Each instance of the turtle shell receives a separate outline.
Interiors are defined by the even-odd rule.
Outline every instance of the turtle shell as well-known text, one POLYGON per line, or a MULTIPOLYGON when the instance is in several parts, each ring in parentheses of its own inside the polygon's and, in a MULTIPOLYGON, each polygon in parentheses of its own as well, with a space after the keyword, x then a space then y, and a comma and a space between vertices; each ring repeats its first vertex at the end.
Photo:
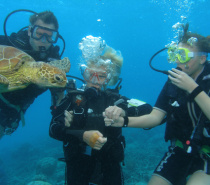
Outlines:
POLYGON ((16 48, 9 46, 0 45, 0 72, 3 72, 13 70, 17 68, 21 65, 26 61, 34 61, 34 60, 31 56, 20 50, 16 48), (20 62, 21 60, 21 64, 20 62))

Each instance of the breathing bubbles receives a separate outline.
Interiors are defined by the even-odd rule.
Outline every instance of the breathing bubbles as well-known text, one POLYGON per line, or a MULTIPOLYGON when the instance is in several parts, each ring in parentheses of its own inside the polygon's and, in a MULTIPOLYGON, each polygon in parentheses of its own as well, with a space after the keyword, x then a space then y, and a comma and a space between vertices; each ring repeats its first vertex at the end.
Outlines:
POLYGON ((178 22, 171 27, 174 29, 178 29, 183 26, 183 23, 178 22))
POLYGON ((92 60, 97 60, 99 59, 101 54, 102 54, 104 49, 106 46, 105 40, 104 40, 100 37, 94 37, 90 35, 85 37, 84 37, 79 44, 79 48, 82 52, 83 58, 87 61, 91 59, 92 60))
POLYGON ((197 42, 199 40, 195 37, 192 37, 188 39, 187 42, 190 46, 194 46, 197 42))
POLYGON ((181 38, 184 33, 183 26, 184 28, 184 23, 177 22, 177 23, 172 26, 174 34, 173 38, 176 39, 180 38, 180 36, 181 38))
POLYGON ((188 18, 185 16, 181 16, 181 21, 183 21, 181 22, 186 21, 184 20, 188 18))

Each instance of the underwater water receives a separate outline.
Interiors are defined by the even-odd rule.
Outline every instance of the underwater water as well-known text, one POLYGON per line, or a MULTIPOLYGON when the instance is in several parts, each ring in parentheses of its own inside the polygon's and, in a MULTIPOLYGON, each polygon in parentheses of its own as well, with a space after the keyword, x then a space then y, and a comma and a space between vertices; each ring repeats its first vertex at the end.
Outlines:
MULTIPOLYGON (((164 47, 172 41, 176 40, 177 31, 172 28, 177 22, 184 23, 189 22, 189 29, 205 36, 210 35, 210 26, 207 20, 209 13, 210 1, 204 0, 132 0, 128 1, 124 0, 27 0, 0 0, 0 25, 3 27, 5 17, 11 12, 18 9, 27 9, 39 12, 47 10, 51 10, 57 16, 59 23, 59 32, 65 40, 66 44, 66 48, 63 57, 69 57, 72 65, 69 74, 82 78, 78 66, 81 57, 81 53, 78 47, 80 40, 87 35, 100 36, 105 40, 107 44, 116 49, 121 51, 124 61, 121 76, 123 80, 120 93, 125 96, 142 100, 153 105, 163 85, 167 79, 166 75, 153 71, 149 66, 149 61, 153 54, 164 47)), ((49 124, 51 119, 50 110, 50 93, 46 92, 37 98, 27 111, 25 116, 26 124, 24 127, 20 126, 12 135, 3 137, 0 141, 0 185, 24 185, 36 179, 45 181, 55 185, 59 185, 64 184, 64 166, 63 162, 56 161, 58 157, 63 157, 62 147, 62 143, 52 139, 48 134, 49 124)), ((140 129, 123 129, 127 144, 125 164, 123 168, 126 185, 143 185, 147 183, 155 167, 163 155, 167 148, 167 143, 164 142, 164 125, 147 131, 140 129)), ((28 20, 31 13, 21 12, 11 16, 7 23, 7 30, 8 34, 16 32, 29 24, 28 20)), ((153 62, 157 68, 167 70, 173 66, 167 63, 166 55, 160 54, 153 62)), ((3 29, 0 29, 0 35, 4 34, 3 29)), ((58 42, 58 44, 62 47, 62 42, 58 42)), ((78 81, 78 86, 82 85, 78 81)))

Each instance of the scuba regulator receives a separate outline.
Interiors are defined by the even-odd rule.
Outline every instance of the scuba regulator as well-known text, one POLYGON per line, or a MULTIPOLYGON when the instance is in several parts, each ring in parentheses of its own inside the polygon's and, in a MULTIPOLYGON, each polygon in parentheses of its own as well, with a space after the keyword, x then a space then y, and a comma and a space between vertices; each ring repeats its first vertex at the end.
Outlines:
POLYGON ((155 71, 160 72, 167 75, 169 74, 168 71, 164 70, 160 70, 153 67, 152 64, 152 60, 160 53, 167 49, 169 49, 165 47, 165 48, 162 49, 158 51, 154 54, 152 56, 149 61, 149 65, 151 68, 152 69, 155 71))

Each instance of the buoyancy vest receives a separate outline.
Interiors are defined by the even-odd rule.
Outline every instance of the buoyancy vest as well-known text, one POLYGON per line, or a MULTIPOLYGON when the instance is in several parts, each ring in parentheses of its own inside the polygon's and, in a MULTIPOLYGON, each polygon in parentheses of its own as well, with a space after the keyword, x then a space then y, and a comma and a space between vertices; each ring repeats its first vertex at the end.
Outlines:
MULTIPOLYGON (((62 101, 58 107, 52 109, 52 114, 55 122, 62 122, 64 118, 62 118, 64 110, 68 110, 68 111, 72 110, 74 113, 73 121, 69 129, 74 130, 97 130, 102 133, 105 138, 106 136, 108 140, 107 142, 100 151, 93 150, 92 153, 97 156, 103 156, 107 154, 107 158, 112 153, 112 155, 116 155, 116 153, 119 153, 118 157, 118 160, 122 160, 124 155, 123 149, 125 146, 125 141, 122 135, 122 128, 112 127, 106 127, 104 122, 104 118, 102 114, 107 107, 115 104, 113 103, 122 98, 126 98, 121 96, 117 93, 111 92, 111 89, 104 92, 100 92, 96 97, 91 97, 91 98, 87 95, 85 91, 77 90, 72 90, 67 94, 66 98, 62 101)), ((62 141, 64 141, 64 154, 67 159, 72 157, 76 157, 78 153, 84 153, 87 145, 80 139, 72 135, 66 135, 66 138, 62 141)), ((121 103, 119 106, 126 110, 127 106, 127 102, 125 99, 125 103, 121 103)))
MULTIPOLYGON (((193 101, 188 98, 188 94, 184 91, 178 88, 172 84, 168 81, 165 85, 166 90, 166 95, 168 99, 169 109, 167 113, 167 121, 165 135, 165 139, 166 141, 170 140, 177 139, 184 143, 191 138, 193 132, 196 132, 196 139, 200 138, 199 139, 199 145, 206 145, 210 146, 210 137, 206 137, 210 132, 210 122, 207 117, 203 114, 201 110, 197 104, 193 99, 193 101), (194 130, 197 124, 198 124, 196 130, 194 130), (204 134, 204 129, 205 131, 208 134, 204 134)), ((209 95, 210 87, 210 64, 206 64, 204 70, 199 76, 196 81, 203 90, 209 95)))
MULTIPOLYGON (((68 93, 68 97, 66 101, 71 102, 71 105, 67 107, 69 108, 66 110, 73 110, 74 114, 74 118, 73 122, 71 126, 71 129, 76 129, 93 130, 97 130, 104 134, 105 137, 110 134, 110 130, 108 133, 109 128, 105 126, 104 122, 104 118, 102 114, 107 107, 110 106, 114 105, 114 102, 120 99, 121 97, 118 93, 114 93, 109 90, 104 92, 102 91, 95 97, 89 97, 89 95, 87 95, 85 91, 77 90, 68 93)), ((115 132, 111 133, 111 137, 115 137, 115 135, 117 136, 122 133, 121 132, 121 128, 117 128, 118 132, 115 132)), ((125 109, 127 106, 127 102, 126 104, 118 105, 125 109)))

